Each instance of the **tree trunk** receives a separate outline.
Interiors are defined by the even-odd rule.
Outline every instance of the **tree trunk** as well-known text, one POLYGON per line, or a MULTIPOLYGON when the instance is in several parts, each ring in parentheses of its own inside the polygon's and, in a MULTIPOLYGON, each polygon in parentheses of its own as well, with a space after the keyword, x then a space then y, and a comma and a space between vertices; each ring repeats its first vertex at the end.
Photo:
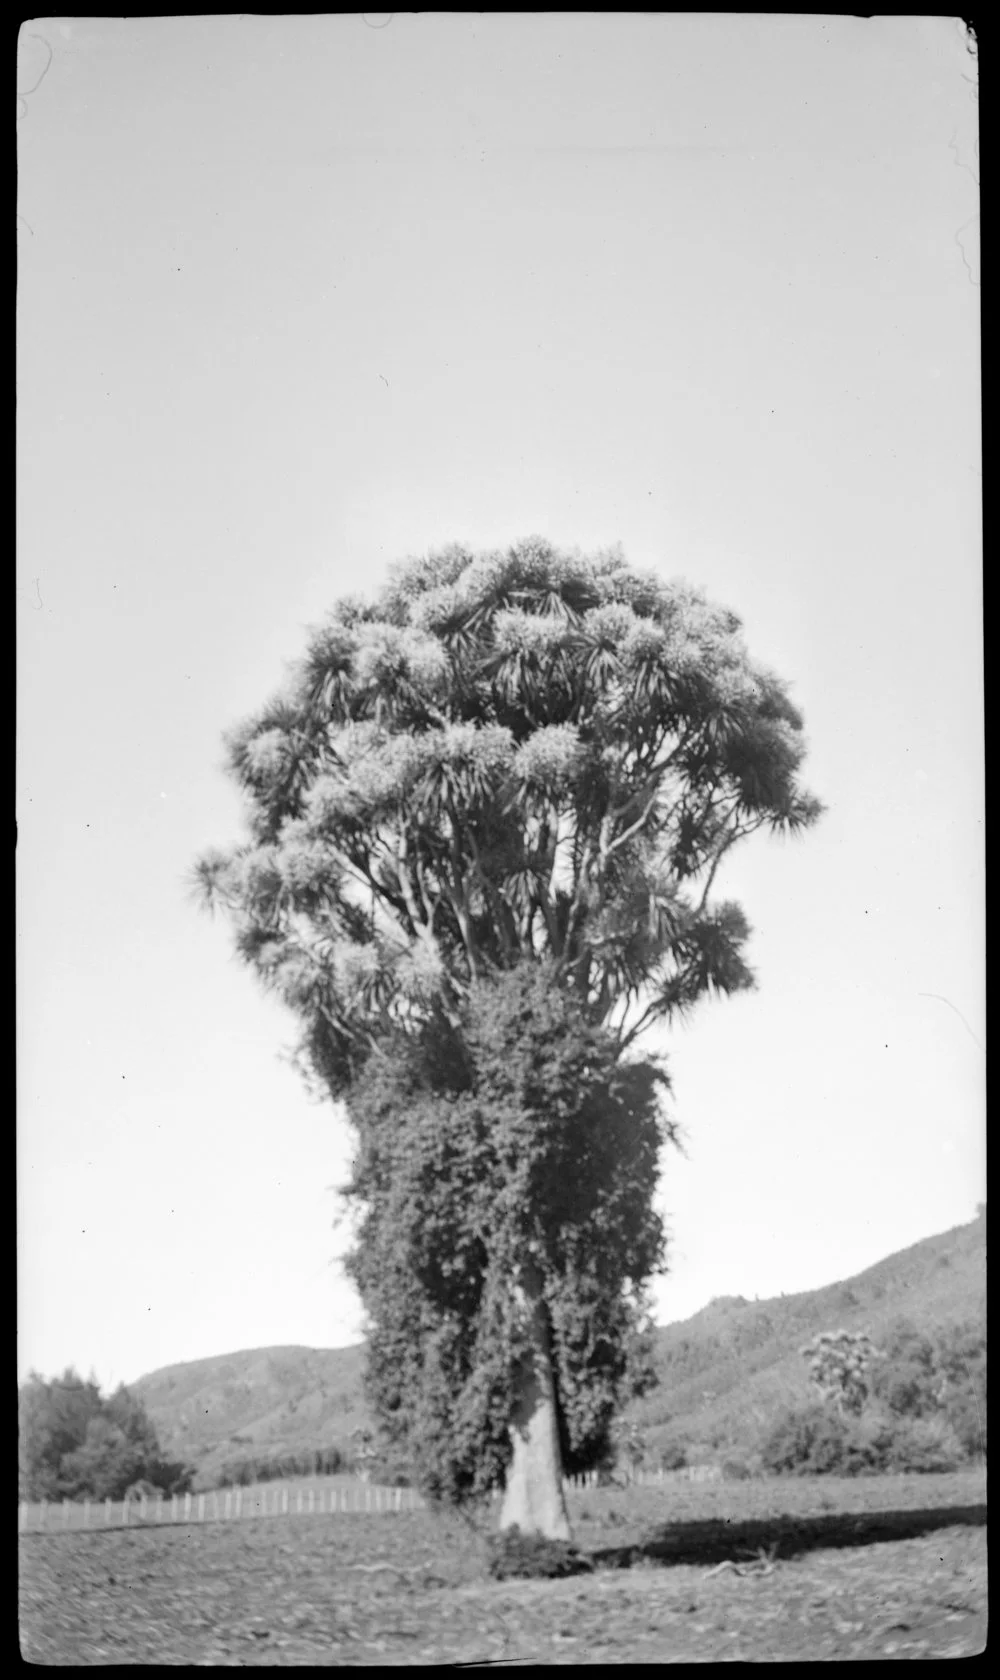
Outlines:
POLYGON ((532 1262, 523 1265, 516 1295, 530 1331, 531 1345, 515 1370, 515 1404, 511 1427, 513 1458, 508 1469, 499 1525, 501 1531, 517 1525, 522 1532, 542 1534, 548 1538, 569 1540, 570 1530, 563 1489, 548 1320, 538 1270, 532 1262))

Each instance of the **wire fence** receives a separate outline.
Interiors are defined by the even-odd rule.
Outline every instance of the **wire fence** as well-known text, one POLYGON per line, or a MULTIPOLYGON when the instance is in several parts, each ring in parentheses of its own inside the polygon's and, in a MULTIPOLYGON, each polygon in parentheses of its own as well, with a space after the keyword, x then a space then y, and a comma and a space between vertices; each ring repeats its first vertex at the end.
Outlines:
MULTIPOLYGON (((282 1482, 157 1497, 145 1494, 125 1500, 64 1500, 60 1502, 19 1502, 19 1532, 52 1534, 124 1527, 144 1528, 173 1525, 303 1515, 398 1514, 426 1509, 426 1502, 415 1488, 383 1486, 350 1478, 330 1479, 290 1485, 282 1482)), ((670 1471, 637 1469, 624 1472, 618 1485, 661 1486, 693 1481, 718 1481, 722 1471, 715 1465, 698 1465, 670 1471)), ((606 1480, 595 1471, 563 1479, 566 1492, 578 1492, 606 1485, 606 1480)), ((494 1500, 502 1498, 502 1489, 494 1492, 494 1500)))

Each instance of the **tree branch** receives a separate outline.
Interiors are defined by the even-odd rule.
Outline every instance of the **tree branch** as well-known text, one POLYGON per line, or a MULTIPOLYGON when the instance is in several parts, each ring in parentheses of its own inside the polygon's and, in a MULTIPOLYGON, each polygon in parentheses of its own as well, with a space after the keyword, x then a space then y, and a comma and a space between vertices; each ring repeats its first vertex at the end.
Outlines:
POLYGON ((720 864, 727 851, 740 839, 760 828, 766 819, 762 816, 752 822, 745 824, 736 823, 731 830, 716 847, 708 877, 695 913, 699 916, 703 911, 720 864))
POLYGON ((607 846, 604 856, 609 857, 643 829, 648 818, 657 801, 660 790, 660 777, 655 777, 653 790, 639 818, 627 829, 621 833, 607 846))
POLYGON ((594 844, 592 840, 587 840, 584 845, 577 870, 573 896, 570 904, 562 946, 564 952, 572 947, 587 891, 589 887, 589 869, 594 860, 594 844))
POLYGON ((437 905, 431 898, 427 889, 424 869, 418 853, 414 858, 414 870, 426 919, 425 924, 429 930, 433 932, 433 924, 437 905))
POLYGON ((481 960, 473 930, 464 866, 458 839, 458 827, 449 799, 448 816, 450 828, 450 847, 452 871, 452 887, 447 896, 456 918, 469 961, 471 973, 477 976, 481 973, 481 960))
POLYGON ((483 867, 480 849, 470 825, 467 832, 473 863, 480 887, 490 903, 506 957, 512 957, 517 946, 515 927, 512 938, 512 926, 513 920, 509 906, 483 867))

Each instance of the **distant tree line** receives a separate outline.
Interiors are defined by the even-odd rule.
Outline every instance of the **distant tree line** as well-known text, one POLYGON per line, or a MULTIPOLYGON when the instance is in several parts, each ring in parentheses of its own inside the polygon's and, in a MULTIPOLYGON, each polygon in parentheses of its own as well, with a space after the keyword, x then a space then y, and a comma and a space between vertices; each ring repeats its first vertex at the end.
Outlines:
POLYGON ((367 1431, 354 1431, 361 1439, 352 1447, 330 1446, 281 1454, 252 1454, 226 1461, 216 1475, 214 1484, 220 1488, 249 1486, 259 1483, 310 1476, 356 1473, 362 1469, 382 1485, 407 1487, 415 1484, 412 1465, 384 1441, 374 1448, 374 1435, 367 1431))
POLYGON ((33 1371, 18 1392, 19 1463, 19 1499, 30 1501, 122 1499, 133 1484, 142 1480, 169 1495, 189 1490, 194 1473, 190 1466, 164 1458, 153 1423, 141 1402, 122 1384, 107 1398, 92 1379, 85 1381, 72 1369, 67 1369, 62 1376, 48 1381, 33 1371))
POLYGON ((341 1447, 329 1446, 276 1455, 250 1455, 226 1461, 218 1472, 217 1483, 219 1487, 244 1487, 257 1483, 313 1475, 328 1475, 353 1470, 353 1465, 341 1447))

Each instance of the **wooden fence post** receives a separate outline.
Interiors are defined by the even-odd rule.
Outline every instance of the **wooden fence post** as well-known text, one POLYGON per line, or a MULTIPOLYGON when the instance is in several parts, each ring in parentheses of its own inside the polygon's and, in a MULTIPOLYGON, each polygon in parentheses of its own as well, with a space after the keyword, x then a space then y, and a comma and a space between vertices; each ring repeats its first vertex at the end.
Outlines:
POLYGON ((106 1498, 104 1504, 104 1520, 106 1526, 111 1526, 111 1514, 112 1502, 110 1498, 106 1498))
POLYGON ((176 1523, 178 1516, 178 1499, 176 1493, 171 1496, 171 1521, 176 1523))
POLYGON ((287 1514, 289 1509, 289 1492, 286 1484, 282 1489, 281 1509, 283 1514, 287 1514))
POLYGON ((205 1506, 206 1502, 204 1493, 198 1496, 198 1515, 197 1520, 200 1522, 204 1521, 205 1515, 205 1506))
POLYGON ((185 1521, 189 1521, 191 1516, 192 1502, 192 1493, 189 1491, 185 1493, 185 1504, 184 1509, 185 1521))

